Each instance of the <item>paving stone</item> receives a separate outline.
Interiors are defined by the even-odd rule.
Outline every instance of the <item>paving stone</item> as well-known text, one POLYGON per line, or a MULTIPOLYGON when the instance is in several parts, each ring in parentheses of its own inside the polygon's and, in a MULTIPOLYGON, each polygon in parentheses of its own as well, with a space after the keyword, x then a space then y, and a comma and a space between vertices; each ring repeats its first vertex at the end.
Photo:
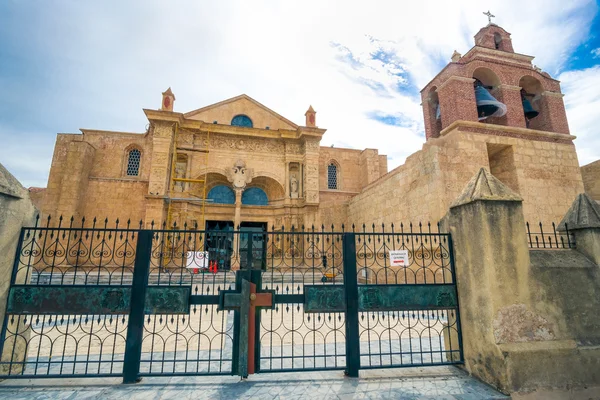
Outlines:
POLYGON ((123 385, 119 378, 101 378, 33 380, 6 380, 0 383, 0 398, 8 398, 18 400, 47 399, 91 399, 100 398, 109 400, 136 399, 152 400, 221 399, 258 399, 262 400, 279 399, 291 400, 296 399, 333 399, 337 400, 356 399, 451 399, 455 400, 508 399, 507 397, 475 379, 456 367, 438 367, 376 370, 360 371, 360 378, 348 378, 340 371, 257 374, 244 381, 235 376, 192 377, 146 377, 139 384, 123 385))

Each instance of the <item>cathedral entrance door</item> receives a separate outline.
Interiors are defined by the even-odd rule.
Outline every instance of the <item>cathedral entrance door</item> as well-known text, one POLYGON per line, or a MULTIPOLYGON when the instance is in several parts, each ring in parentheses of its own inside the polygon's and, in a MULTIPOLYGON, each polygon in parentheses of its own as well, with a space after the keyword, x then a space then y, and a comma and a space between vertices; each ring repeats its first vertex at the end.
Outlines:
POLYGON ((266 234, 267 224, 260 222, 243 222, 240 227, 239 251, 240 263, 240 268, 245 269, 265 269, 266 265, 266 234))
POLYGON ((218 270, 229 270, 231 267, 231 259, 233 252, 233 240, 234 236, 233 231, 233 222, 229 221, 206 221, 206 232, 205 251, 208 251, 209 260, 216 262, 216 266, 218 270))

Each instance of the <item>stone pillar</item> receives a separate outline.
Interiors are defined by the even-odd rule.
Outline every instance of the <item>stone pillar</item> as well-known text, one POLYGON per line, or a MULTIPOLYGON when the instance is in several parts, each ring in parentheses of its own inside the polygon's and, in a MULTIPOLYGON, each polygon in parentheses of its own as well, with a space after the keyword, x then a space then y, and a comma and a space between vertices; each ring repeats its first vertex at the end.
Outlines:
POLYGON ((563 99, 564 94, 546 91, 541 94, 541 98, 539 101, 539 108, 540 114, 536 119, 541 118, 540 122, 536 121, 538 125, 536 129, 552 132, 570 134, 563 99))
POLYGON ((489 118, 488 123, 495 123, 494 120, 497 120, 499 124, 514 127, 526 128, 526 125, 520 92, 521 88, 518 86, 514 86, 502 84, 491 93, 497 100, 503 103, 507 106, 507 112, 505 116, 498 118, 489 118))
POLYGON ((441 113, 442 125, 442 129, 446 128, 455 121, 459 120, 474 121, 478 121, 477 111, 473 84, 475 79, 456 76, 452 76, 442 84, 437 90, 441 113))
MULTIPOLYGON (((16 250, 22 226, 34 226, 37 212, 29 197, 28 191, 0 164, 0 276, 3 276, 0 280, 0 330, 4 320, 4 316, 10 281, 13 270, 16 250)), ((14 362, 22 362, 26 356, 26 341, 29 337, 28 330, 24 335, 25 340, 13 341, 7 340, 4 346, 4 351, 1 357, 2 361, 14 362)), ((24 283, 24 276, 29 272, 22 268, 21 275, 17 277, 17 283, 24 283)), ((21 371, 21 367, 17 364, 12 367, 11 373, 15 374, 21 371)), ((8 373, 8 366, 0 367, 0 373, 4 374, 8 373)), ((14 318, 18 325, 22 318, 14 318)))
POLYGON ((235 208, 234 225, 234 229, 237 230, 241 223, 241 207, 242 203, 241 199, 242 197, 243 189, 237 189, 236 187, 235 192, 235 208))
POLYGON ((286 160, 284 164, 285 166, 285 200, 286 204, 289 203, 290 193, 290 171, 289 173, 290 167, 290 163, 286 160))
POLYGON ((169 189, 168 185, 171 166, 171 148, 173 144, 174 129, 175 125, 172 123, 155 121, 152 133, 152 152, 149 181, 149 194, 156 196, 164 196, 168 194, 169 189))
POLYGON ((306 165, 305 172, 305 193, 306 203, 317 205, 319 202, 319 145, 320 141, 312 140, 305 140, 305 152, 303 161, 306 165))
POLYGON ((488 171, 482 168, 471 180, 463 192, 450 208, 445 220, 453 238, 455 253, 456 275, 461 317, 465 368, 478 378, 506 392, 510 392, 510 380, 505 358, 499 344, 508 341, 506 333, 519 328, 514 320, 506 315, 516 317, 523 304, 526 309, 529 303, 529 258, 521 198, 498 180, 488 171))
POLYGON ((600 205, 593 200, 588 194, 584 193, 578 195, 565 216, 559 225, 557 230, 565 232, 568 227, 568 231, 573 233, 575 238, 576 249, 592 261, 598 266, 600 266, 600 205))
MULTIPOLYGON (((241 207, 242 203, 241 200, 242 194, 244 189, 240 188, 234 188, 235 196, 235 207, 234 224, 233 231, 240 231, 241 219, 241 207)), ((240 268, 240 261, 239 244, 240 234, 234 234, 233 239, 233 249, 234 255, 231 261, 231 269, 235 271, 240 268)))

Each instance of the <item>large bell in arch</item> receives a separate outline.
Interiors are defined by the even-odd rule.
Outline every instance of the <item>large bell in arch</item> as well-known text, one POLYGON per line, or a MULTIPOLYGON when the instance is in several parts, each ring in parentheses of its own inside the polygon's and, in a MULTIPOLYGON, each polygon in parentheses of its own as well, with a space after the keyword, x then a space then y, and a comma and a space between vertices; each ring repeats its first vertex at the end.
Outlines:
POLYGON ((477 108, 478 116, 479 120, 483 120, 489 117, 500 117, 505 115, 507 111, 506 105, 500 102, 496 99, 481 85, 475 85, 475 96, 477 108))
POLYGON ((521 91, 522 103, 525 116, 528 120, 530 120, 538 116, 539 112, 534 109, 531 103, 526 97, 527 94, 523 91, 521 91))

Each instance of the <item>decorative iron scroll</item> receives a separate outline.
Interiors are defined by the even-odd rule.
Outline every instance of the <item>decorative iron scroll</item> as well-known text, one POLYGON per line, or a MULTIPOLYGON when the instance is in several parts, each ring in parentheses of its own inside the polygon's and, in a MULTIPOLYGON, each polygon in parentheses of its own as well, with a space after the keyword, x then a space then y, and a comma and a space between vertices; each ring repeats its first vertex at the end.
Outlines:
POLYGON ((344 289, 344 285, 316 285, 312 286, 306 285, 304 287, 305 296, 304 303, 304 312, 307 313, 334 312, 345 312, 346 308, 344 289))
MULTIPOLYGON (((11 288, 8 299, 7 314, 70 314, 121 315, 130 313, 131 287, 123 286, 60 286, 16 286, 11 288)), ((151 287, 147 287, 145 309, 146 314, 189 314, 189 300, 191 292, 191 286, 167 287, 151 287)))
POLYGON ((457 307, 457 300, 454 285, 448 284, 444 285, 440 284, 418 284, 416 285, 364 285, 358 287, 358 299, 360 311, 386 311, 409 310, 438 309, 454 308, 457 307))

